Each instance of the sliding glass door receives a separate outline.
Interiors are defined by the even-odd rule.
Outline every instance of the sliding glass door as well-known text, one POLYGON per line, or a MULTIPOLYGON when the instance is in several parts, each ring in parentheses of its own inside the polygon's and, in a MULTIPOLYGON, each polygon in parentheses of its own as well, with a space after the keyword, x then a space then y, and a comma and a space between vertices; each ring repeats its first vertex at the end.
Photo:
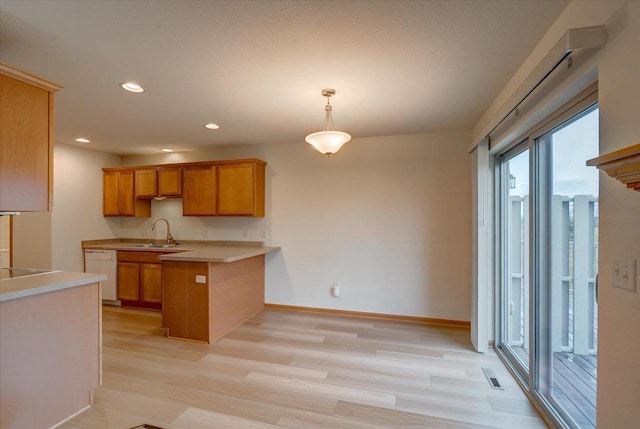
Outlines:
POLYGON ((503 327, 502 346, 523 379, 528 379, 529 361, 529 236, 528 228, 529 220, 529 167, 530 161, 528 143, 524 142, 501 157, 500 177, 501 207, 501 218, 503 227, 500 229, 502 248, 501 256, 503 285, 501 299, 503 306, 501 325, 503 327))
POLYGON ((595 428, 596 404, 598 327, 597 323, 598 177, 597 170, 586 166, 585 161, 598 155, 598 110, 595 104, 550 128, 528 137, 509 151, 498 157, 499 165, 498 199, 500 206, 499 234, 500 252, 499 337, 498 348, 542 407, 546 408, 551 419, 561 426, 585 428, 595 428))

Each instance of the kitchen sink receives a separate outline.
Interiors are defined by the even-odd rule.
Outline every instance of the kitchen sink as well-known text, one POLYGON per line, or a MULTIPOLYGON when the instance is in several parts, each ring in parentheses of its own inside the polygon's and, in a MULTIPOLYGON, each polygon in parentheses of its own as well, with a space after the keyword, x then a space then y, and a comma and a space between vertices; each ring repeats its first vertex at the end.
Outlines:
POLYGON ((180 245, 180 243, 163 244, 161 243, 144 243, 142 244, 135 244, 131 246, 133 247, 154 248, 170 248, 175 247, 180 245))

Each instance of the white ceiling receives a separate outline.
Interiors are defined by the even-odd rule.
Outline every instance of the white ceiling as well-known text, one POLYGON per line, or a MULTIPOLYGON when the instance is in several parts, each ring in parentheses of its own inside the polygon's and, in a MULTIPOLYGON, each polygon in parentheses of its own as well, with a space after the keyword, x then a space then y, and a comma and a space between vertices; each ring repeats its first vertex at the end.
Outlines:
POLYGON ((85 147, 120 154, 158 153, 162 147, 189 151, 205 145, 304 143, 305 134, 322 129, 325 100, 320 93, 326 86, 338 91, 332 101, 335 128, 359 137, 470 129, 568 3, 563 1, 516 0, 508 1, 463 0, 453 1, 1 1, 0 6, 0 60, 65 86, 56 96, 56 141, 73 144, 80 135, 93 141, 85 147), (123 92, 118 83, 130 80, 140 82, 147 90, 139 95, 123 92), (212 121, 222 126, 217 132, 205 129, 202 124, 212 121))

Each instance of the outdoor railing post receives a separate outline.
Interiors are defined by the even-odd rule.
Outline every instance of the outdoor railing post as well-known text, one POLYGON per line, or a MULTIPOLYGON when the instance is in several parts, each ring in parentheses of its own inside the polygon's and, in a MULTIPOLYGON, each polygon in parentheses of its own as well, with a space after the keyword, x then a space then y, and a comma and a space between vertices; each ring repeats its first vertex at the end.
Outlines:
POLYGON ((563 276, 563 239, 564 235, 563 226, 563 200, 561 196, 553 194, 551 208, 551 227, 550 258, 551 264, 550 268, 551 294, 551 347, 554 352, 562 350, 563 342, 563 338, 566 338, 566 329, 564 309, 563 276))
POLYGON ((576 354, 587 354, 589 347, 589 338, 593 327, 589 325, 589 294, 590 290, 589 285, 589 239, 590 235, 589 230, 590 223, 589 218, 589 207, 591 198, 583 195, 576 195, 574 198, 574 348, 573 352, 576 354))

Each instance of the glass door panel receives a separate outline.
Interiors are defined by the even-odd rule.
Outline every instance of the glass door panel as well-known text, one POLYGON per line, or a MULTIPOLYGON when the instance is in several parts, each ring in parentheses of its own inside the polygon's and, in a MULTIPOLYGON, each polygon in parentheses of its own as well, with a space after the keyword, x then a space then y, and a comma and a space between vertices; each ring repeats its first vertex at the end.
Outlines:
POLYGON ((580 114, 537 140, 541 144, 547 145, 546 153, 550 167, 550 194, 546 196, 549 222, 549 245, 542 251, 547 253, 549 279, 540 286, 548 289, 543 292, 548 298, 549 308, 543 310, 541 319, 547 319, 549 338, 539 337, 540 350, 547 350, 542 360, 549 368, 540 368, 547 376, 541 378, 540 392, 576 425, 582 428, 595 428, 597 364, 597 342, 598 334, 595 280, 597 272, 598 186, 598 171, 585 165, 586 160, 598 156, 598 110, 594 107, 580 114), (545 348, 541 341, 550 346, 545 348))
POLYGON ((516 363, 525 376, 528 372, 529 364, 529 150, 525 149, 512 156, 505 156, 501 165, 502 212, 501 223, 503 249, 502 266, 502 294, 501 298, 502 330, 501 347, 509 357, 516 363))

